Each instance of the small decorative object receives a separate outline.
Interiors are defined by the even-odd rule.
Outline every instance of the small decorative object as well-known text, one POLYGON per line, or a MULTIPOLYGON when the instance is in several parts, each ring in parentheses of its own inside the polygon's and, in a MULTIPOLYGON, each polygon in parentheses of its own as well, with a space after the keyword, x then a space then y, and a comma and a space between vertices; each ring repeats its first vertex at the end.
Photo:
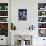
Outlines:
POLYGON ((11 30, 16 30, 16 26, 12 23, 11 24, 11 30))
POLYGON ((0 5, 0 9, 1 11, 1 7, 0 5))
POLYGON ((44 23, 45 24, 40 24, 39 22, 38 27, 39 28, 46 28, 46 24, 44 23))
POLYGON ((35 27, 32 25, 33 26, 29 26, 29 30, 34 30, 35 27))
POLYGON ((44 10, 44 8, 40 8, 40 10, 44 10))
POLYGON ((45 15, 45 12, 42 12, 42 15, 45 15))
POLYGON ((8 6, 5 6, 5 10, 8 10, 8 6))
POLYGON ((39 29, 39 36, 42 37, 46 37, 46 29, 39 29))
POLYGON ((8 18, 6 17, 0 17, 0 22, 7 22, 8 18))
POLYGON ((27 9, 19 9, 18 12, 19 20, 27 20, 27 9))
POLYGON ((45 40, 44 38, 43 40, 45 40))

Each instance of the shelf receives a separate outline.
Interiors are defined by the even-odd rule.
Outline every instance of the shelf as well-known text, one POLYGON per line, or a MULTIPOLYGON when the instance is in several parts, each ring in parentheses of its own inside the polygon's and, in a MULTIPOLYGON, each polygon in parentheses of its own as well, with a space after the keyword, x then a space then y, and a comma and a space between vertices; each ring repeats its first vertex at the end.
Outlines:
POLYGON ((8 37, 8 22, 9 24, 8 19, 8 3, 0 3, 0 28, 1 32, 0 30, 0 35, 5 35, 5 37, 8 37))
POLYGON ((46 23, 46 22, 37 22, 40 23, 46 23))
POLYGON ((0 16, 1 17, 9 17, 7 16, 0 16))
POLYGON ((46 29, 46 28, 37 28, 40 29, 46 29))
POLYGON ((1 11, 9 11, 7 10, 0 10, 1 11))
POLYGON ((9 23, 7 22, 0 22, 1 23, 9 23))
POLYGON ((46 10, 37 10, 40 11, 46 11, 46 10))
POLYGON ((46 3, 39 3, 38 6, 38 36, 41 37, 46 37, 46 3))
POLYGON ((46 39, 46 37, 37 37, 39 38, 46 39))
POLYGON ((46 17, 46 15, 42 16, 37 16, 40 17, 46 17))

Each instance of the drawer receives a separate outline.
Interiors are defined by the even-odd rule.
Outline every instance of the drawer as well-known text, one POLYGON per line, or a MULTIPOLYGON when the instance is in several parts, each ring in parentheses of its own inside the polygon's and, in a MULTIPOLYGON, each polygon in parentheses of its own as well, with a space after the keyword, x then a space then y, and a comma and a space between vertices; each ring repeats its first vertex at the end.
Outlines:
POLYGON ((1 37, 0 40, 0 45, 8 45, 8 39, 4 37, 5 38, 1 37))

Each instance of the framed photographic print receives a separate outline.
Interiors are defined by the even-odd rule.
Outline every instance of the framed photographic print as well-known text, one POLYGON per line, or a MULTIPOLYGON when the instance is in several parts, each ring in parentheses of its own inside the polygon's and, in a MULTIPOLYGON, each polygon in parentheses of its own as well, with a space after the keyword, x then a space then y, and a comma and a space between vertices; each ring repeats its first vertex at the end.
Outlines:
POLYGON ((19 20, 25 20, 23 21, 27 20, 27 9, 20 9, 19 8, 18 13, 19 20))

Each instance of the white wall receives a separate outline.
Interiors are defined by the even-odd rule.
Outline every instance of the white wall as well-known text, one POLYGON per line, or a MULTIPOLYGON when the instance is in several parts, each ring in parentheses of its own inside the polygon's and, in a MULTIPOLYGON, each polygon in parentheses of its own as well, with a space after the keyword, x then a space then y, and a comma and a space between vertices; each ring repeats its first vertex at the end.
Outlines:
POLYGON ((35 27, 36 30, 38 26, 38 24, 37 26, 38 20, 37 16, 38 14, 38 3, 41 3, 39 2, 44 3, 46 2, 46 0, 11 0, 11 22, 15 24, 16 25, 16 29, 19 30, 27 30, 29 27, 30 26, 33 24, 35 27), (27 21, 19 21, 18 18, 18 9, 27 9, 27 21))
POLYGON ((37 2, 31 1, 31 0, 24 0, 22 1, 22 0, 20 0, 18 1, 18 0, 13 0, 11 1, 11 15, 12 16, 11 19, 12 21, 11 22, 13 22, 16 25, 16 28, 17 30, 27 30, 29 28, 29 26, 31 26, 33 24, 35 25, 35 22, 37 23, 36 21, 37 21, 37 16, 36 16, 37 15, 37 2), (27 21, 20 21, 18 20, 18 9, 27 9, 27 21), (36 21, 35 21, 36 20, 36 21))
MULTIPOLYGON (((38 4, 37 4, 37 0, 34 0, 34 1, 33 0, 24 0, 22 1, 22 0, 11 0, 11 22, 13 22, 16 26, 17 30, 15 31, 20 32, 20 30, 24 30, 23 32, 28 33, 25 30, 28 30, 29 26, 31 26, 33 24, 35 26, 35 31, 36 33, 33 33, 33 35, 35 35, 35 36, 39 36, 37 35, 38 33, 37 33, 38 31, 37 31, 37 9, 38 9, 38 4), (20 21, 18 20, 18 9, 27 9, 27 21, 20 21)), ((35 43, 35 42, 33 44, 37 44, 37 42, 35 43)), ((34 42, 34 39, 33 39, 34 42)), ((22 32, 22 31, 21 32, 22 32)))
MULTIPOLYGON (((11 0, 11 22, 14 23, 14 25, 16 25, 16 29, 18 29, 16 30, 17 31, 17 30, 28 30, 28 27, 33 24, 35 26, 35 30, 34 30, 35 34, 33 33, 33 36, 37 36, 37 37, 35 37, 33 38, 33 46, 41 46, 39 45, 41 43, 43 44, 43 40, 41 40, 42 38, 38 38, 38 30, 37 30, 37 27, 38 27, 38 18, 37 17, 38 17, 38 3, 45 3, 46 2, 46 0, 11 0), (27 21, 20 21, 18 20, 18 9, 27 9, 27 21), (37 39, 37 40, 36 40, 37 39), (39 43, 39 44, 38 43, 39 43)), ((19 32, 19 31, 18 31, 19 32)))

